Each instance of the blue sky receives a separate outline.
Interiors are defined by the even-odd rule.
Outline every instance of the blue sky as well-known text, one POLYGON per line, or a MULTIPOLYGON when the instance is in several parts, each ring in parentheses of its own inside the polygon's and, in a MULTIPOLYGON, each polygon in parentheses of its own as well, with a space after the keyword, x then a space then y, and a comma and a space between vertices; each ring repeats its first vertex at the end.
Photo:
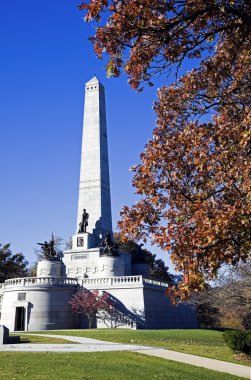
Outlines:
MULTIPOLYGON (((67 0, 46 0, 39 2, 28 0, 23 2, 2 0, 0 8, 1 19, 0 26, 0 108, 0 140, 1 144, 0 155, 1 188, 0 205, 0 242, 4 244, 10 242, 14 252, 21 251, 31 263, 36 261, 35 249, 37 243, 49 238, 52 231, 66 240, 75 232, 77 205, 84 97, 84 85, 95 73, 105 87, 106 93, 110 167, 113 224, 115 228, 119 211, 123 205, 130 205, 135 199, 131 185, 131 175, 129 167, 139 162, 139 154, 150 137, 154 124, 155 116, 151 106, 156 96, 157 87, 147 88, 140 95, 133 91, 128 85, 125 77, 106 79, 104 63, 95 57, 88 37, 93 31, 93 27, 83 22, 83 14, 76 9, 77 1, 67 0)), ((159 257, 166 258, 166 254, 159 253, 159 257)), ((152 248, 153 253, 159 252, 158 248, 152 248)), ((168 79, 162 78, 164 82, 168 79)))

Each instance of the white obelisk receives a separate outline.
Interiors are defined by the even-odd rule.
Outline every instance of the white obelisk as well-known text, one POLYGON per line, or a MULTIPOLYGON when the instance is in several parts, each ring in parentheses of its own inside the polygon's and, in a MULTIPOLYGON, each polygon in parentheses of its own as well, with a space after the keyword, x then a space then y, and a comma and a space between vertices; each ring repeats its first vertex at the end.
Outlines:
POLYGON ((106 118, 105 95, 104 87, 95 76, 85 84, 85 99, 83 129, 82 148, 79 193, 78 207, 77 226, 77 234, 79 229, 79 224, 81 221, 84 208, 89 216, 86 232, 94 235, 97 245, 100 238, 104 236, 107 232, 112 233, 112 223, 111 210, 110 189, 107 133, 106 118))

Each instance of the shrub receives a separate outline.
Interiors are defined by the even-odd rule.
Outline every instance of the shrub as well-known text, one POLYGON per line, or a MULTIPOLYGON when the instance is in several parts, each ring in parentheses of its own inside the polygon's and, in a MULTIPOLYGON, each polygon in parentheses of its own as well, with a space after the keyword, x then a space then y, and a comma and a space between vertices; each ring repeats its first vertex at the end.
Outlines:
POLYGON ((247 354, 251 354, 251 330, 242 331, 238 330, 228 330, 230 331, 226 331, 223 333, 224 339, 227 345, 235 352, 242 352, 247 354))

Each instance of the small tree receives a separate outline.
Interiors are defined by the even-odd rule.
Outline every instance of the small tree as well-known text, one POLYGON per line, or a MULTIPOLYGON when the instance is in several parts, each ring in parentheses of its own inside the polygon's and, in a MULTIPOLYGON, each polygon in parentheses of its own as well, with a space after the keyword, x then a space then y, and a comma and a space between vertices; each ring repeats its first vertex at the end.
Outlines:
POLYGON ((82 288, 75 294, 69 302, 72 308, 73 312, 86 315, 89 324, 89 328, 91 328, 94 319, 99 311, 107 310, 109 306, 107 302, 106 302, 108 297, 108 293, 104 293, 100 295, 98 290, 90 291, 84 288, 82 288))
POLYGON ((13 254, 9 247, 10 247, 10 244, 7 244, 2 247, 1 243, 0 245, 0 283, 2 283, 9 278, 12 278, 23 277, 27 276, 28 271, 27 267, 28 263, 25 259, 24 254, 20 253, 13 254))

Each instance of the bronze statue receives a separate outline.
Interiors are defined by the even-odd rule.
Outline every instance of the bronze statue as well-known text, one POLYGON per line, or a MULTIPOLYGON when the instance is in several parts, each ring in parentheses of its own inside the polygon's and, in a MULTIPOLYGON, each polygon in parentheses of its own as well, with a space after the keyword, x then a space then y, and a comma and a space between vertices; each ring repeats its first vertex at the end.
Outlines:
POLYGON ((118 248, 117 244, 113 241, 112 240, 111 235, 110 233, 106 233, 105 237, 101 242, 99 247, 103 248, 103 251, 101 255, 114 256, 119 256, 118 249, 118 248))
POLYGON ((42 253, 44 257, 48 260, 55 261, 60 259, 59 256, 59 255, 55 249, 55 242, 53 234, 52 233, 52 237, 50 241, 49 242, 45 241, 43 242, 45 243, 36 243, 42 247, 42 253))
POLYGON ((86 228, 88 225, 89 214, 86 211, 86 209, 83 209, 82 219, 80 223, 79 224, 79 229, 78 233, 81 233, 86 232, 86 228))

